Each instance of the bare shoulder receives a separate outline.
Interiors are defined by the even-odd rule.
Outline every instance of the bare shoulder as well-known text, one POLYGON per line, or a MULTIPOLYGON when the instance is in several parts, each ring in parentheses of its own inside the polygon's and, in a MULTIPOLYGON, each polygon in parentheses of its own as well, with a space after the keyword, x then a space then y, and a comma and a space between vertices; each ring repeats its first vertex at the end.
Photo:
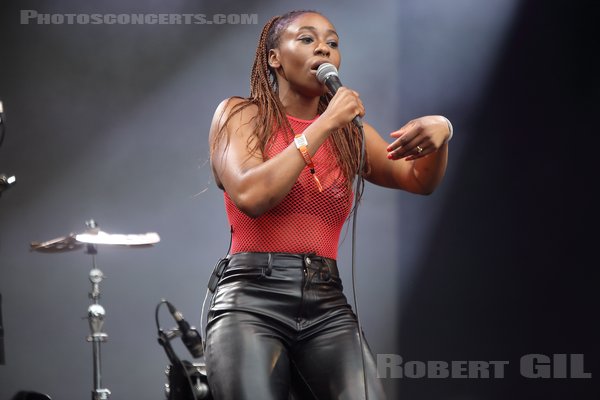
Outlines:
POLYGON ((222 100, 218 105, 214 113, 212 127, 211 131, 222 129, 224 124, 227 123, 227 128, 238 127, 246 124, 252 120, 258 113, 258 107, 246 99, 238 96, 234 96, 222 100))
POLYGON ((211 164, 216 183, 220 189, 224 188, 220 178, 222 174, 227 173, 224 170, 225 166, 230 165, 226 161, 228 157, 235 157, 236 154, 249 154, 249 147, 254 130, 254 119, 258 113, 258 107, 247 99, 237 96, 224 99, 220 102, 215 111, 210 128, 209 139, 211 150, 211 164))

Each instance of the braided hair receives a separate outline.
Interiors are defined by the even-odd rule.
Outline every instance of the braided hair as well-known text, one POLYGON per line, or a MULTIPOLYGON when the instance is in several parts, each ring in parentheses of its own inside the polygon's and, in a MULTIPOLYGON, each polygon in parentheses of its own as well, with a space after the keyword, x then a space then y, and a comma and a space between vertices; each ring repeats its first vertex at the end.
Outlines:
MULTIPOLYGON (((249 139, 248 144, 251 153, 258 151, 266 155, 265 149, 274 132, 282 128, 292 138, 293 132, 278 94, 278 84, 275 70, 269 66, 268 61, 269 50, 277 47, 283 32, 292 21, 304 14, 310 13, 323 14, 312 10, 294 10, 279 16, 272 17, 264 26, 261 32, 250 77, 250 96, 246 98, 238 97, 242 101, 234 105, 227 118, 217 133, 212 137, 210 145, 211 157, 216 149, 218 144, 226 134, 226 126, 231 118, 249 106, 256 105, 258 112, 254 118, 254 135, 249 139)), ((345 126, 331 133, 330 138, 332 142, 336 158, 348 185, 350 186, 359 167, 362 139, 360 131, 350 122, 345 126)), ((321 114, 325 111, 330 101, 333 96, 328 92, 320 97, 317 113, 321 114)), ((368 161, 365 165, 361 174, 368 173, 368 161)))

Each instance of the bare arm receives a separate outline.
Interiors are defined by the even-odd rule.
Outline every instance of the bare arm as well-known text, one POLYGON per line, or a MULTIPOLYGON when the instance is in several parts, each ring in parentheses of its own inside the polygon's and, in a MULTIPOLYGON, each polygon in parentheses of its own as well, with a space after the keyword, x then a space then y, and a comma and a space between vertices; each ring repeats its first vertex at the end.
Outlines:
POLYGON ((389 135, 395 139, 391 144, 385 141, 372 126, 365 124, 366 147, 371 165, 371 171, 366 180, 381 186, 400 189, 419 194, 431 194, 441 181, 445 173, 448 159, 448 144, 449 130, 446 118, 439 116, 424 116, 411 121, 398 130, 389 135))
MULTIPOLYGON (((279 203, 289 192, 306 165, 301 154, 293 143, 280 153, 264 162, 262 154, 250 152, 255 138, 253 134, 253 118, 257 112, 256 106, 250 106, 234 116, 225 127, 226 135, 218 144, 211 160, 214 175, 218 185, 226 191, 238 208, 251 217, 258 217, 279 203)), ((347 90, 342 92, 336 104, 332 99, 329 109, 304 131, 308 144, 308 150, 312 157, 333 130, 349 121, 356 115, 365 111, 359 106, 356 94, 347 90)), ((241 100, 236 99, 222 101, 215 112, 211 126, 210 135, 214 135, 222 127, 234 105, 241 100)))

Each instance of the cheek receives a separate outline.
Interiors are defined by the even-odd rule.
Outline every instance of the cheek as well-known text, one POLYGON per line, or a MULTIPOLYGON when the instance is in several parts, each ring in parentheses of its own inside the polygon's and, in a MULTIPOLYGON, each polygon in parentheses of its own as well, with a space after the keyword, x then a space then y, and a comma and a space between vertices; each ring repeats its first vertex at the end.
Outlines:
POLYGON ((338 71, 339 70, 341 66, 341 55, 339 51, 340 50, 332 49, 329 57, 331 63, 337 66, 338 71))
POLYGON ((310 57, 310 51, 306 45, 304 48, 293 43, 286 43, 281 49, 281 61, 284 66, 293 67, 298 67, 303 66, 307 59, 307 57, 310 57))

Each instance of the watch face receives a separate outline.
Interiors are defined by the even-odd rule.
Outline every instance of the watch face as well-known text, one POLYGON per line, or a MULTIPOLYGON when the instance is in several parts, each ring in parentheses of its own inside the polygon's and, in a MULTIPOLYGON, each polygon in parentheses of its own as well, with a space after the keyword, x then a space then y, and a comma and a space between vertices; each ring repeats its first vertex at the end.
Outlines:
POLYGON ((299 135, 295 136, 294 141, 297 148, 306 147, 308 144, 307 140, 304 134, 299 135))

